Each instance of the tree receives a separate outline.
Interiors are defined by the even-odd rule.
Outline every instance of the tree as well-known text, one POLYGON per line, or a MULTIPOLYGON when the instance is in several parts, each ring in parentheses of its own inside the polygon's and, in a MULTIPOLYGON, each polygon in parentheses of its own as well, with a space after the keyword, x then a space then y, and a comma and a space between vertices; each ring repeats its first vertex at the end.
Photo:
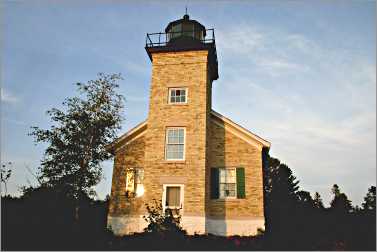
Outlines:
MULTIPOLYGON (((111 154, 106 150, 106 146, 114 140, 117 132, 120 128, 123 118, 121 114, 124 106, 124 97, 116 93, 116 89, 120 86, 116 83, 122 79, 119 73, 110 75, 99 73, 96 80, 91 80, 86 83, 76 83, 79 96, 68 98, 62 103, 65 111, 56 108, 46 111, 53 124, 50 129, 41 129, 33 126, 30 134, 34 137, 36 142, 45 142, 49 143, 39 168, 38 176, 43 186, 53 187, 56 190, 64 192, 77 201, 86 196, 95 194, 93 187, 100 181, 102 174, 101 162, 110 158, 111 154)), ((78 219, 79 204, 77 204, 75 217, 78 219)))
POLYGON ((341 192, 339 186, 336 184, 334 184, 331 191, 334 195, 334 197, 330 204, 330 209, 340 214, 343 213, 348 213, 352 210, 352 206, 351 202, 345 194, 341 192))
POLYGON ((288 198, 289 201, 296 201, 297 199, 296 194, 299 188, 299 182, 293 174, 292 170, 285 164, 281 163, 280 160, 272 157, 268 157, 268 163, 269 165, 265 171, 265 181, 264 185, 266 194, 268 200, 272 200, 276 196, 276 199, 286 200, 288 198), (282 198, 277 196, 282 196, 282 198))
POLYGON ((298 202, 302 205, 300 206, 311 209, 314 207, 314 201, 311 196, 309 192, 300 190, 302 191, 298 191, 296 194, 298 198, 298 202))
POLYGON ((4 184, 5 193, 4 194, 6 197, 7 193, 7 185, 8 181, 10 178, 12 171, 12 169, 10 167, 12 166, 12 162, 2 163, 0 170, 1 174, 1 183, 4 184))
POLYGON ((332 192, 335 196, 339 196, 340 194, 340 190, 338 185, 336 184, 334 184, 331 190, 332 192))
POLYGON ((318 209, 324 209, 324 207, 322 199, 319 193, 317 192, 315 192, 314 199, 313 198, 314 207, 318 209))
POLYGON ((264 171, 265 206, 266 226, 266 234, 271 234, 282 237, 281 235, 288 233, 286 228, 293 228, 292 224, 295 208, 297 207, 298 197, 296 194, 299 188, 299 182, 293 174, 291 169, 286 165, 279 161, 281 160, 268 156, 268 165, 264 171))
POLYGON ((368 190, 368 191, 365 197, 364 198, 364 203, 362 203, 363 210, 370 211, 376 211, 376 188, 375 186, 371 186, 368 190))

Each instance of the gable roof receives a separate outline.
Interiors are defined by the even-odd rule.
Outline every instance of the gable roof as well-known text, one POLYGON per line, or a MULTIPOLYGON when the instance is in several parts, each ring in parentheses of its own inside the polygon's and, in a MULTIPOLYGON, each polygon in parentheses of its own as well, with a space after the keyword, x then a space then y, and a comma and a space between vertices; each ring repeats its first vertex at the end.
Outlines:
MULTIPOLYGON (((257 142, 260 146, 270 148, 271 144, 266 140, 253 133, 234 122, 228 118, 213 110, 211 110, 211 118, 218 126, 222 127, 226 130, 230 131, 230 132, 244 140, 250 144, 255 145, 257 142)), ((112 143, 107 146, 108 151, 113 151, 119 147, 123 143, 127 143, 131 140, 145 132, 147 128, 147 119, 134 127, 119 137, 112 143)))
POLYGON ((271 144, 271 143, 255 134, 246 129, 234 122, 228 118, 213 110, 211 110, 211 113, 213 121, 218 125, 224 128, 225 129, 230 131, 247 142, 253 145, 256 145, 252 143, 258 142, 256 143, 258 143, 264 147, 270 148, 271 144), (221 123, 216 122, 216 121, 220 121, 221 123))
POLYGON ((113 142, 106 147, 108 151, 112 152, 119 147, 120 144, 130 142, 129 140, 133 139, 143 133, 147 128, 147 120, 146 120, 136 125, 136 126, 120 136, 113 142))

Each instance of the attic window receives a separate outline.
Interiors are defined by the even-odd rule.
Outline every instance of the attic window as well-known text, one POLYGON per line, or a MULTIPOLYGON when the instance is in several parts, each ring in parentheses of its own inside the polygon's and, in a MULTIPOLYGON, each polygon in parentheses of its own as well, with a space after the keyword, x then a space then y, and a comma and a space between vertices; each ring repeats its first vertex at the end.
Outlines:
POLYGON ((187 103, 187 88, 169 88, 169 96, 168 98, 169 104, 183 104, 187 103))

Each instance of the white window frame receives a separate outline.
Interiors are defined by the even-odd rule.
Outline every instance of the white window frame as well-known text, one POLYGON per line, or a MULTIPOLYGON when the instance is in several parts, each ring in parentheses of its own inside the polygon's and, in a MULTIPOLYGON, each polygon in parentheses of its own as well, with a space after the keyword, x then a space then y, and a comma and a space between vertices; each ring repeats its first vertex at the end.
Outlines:
POLYGON ((223 168, 219 168, 219 185, 218 184, 219 192, 219 199, 237 199, 237 172, 236 167, 221 167, 223 168), (221 196, 220 190, 221 190, 220 186, 221 182, 221 174, 220 176, 221 171, 220 170, 234 170, 235 176, 235 196, 221 196))
POLYGON ((165 160, 170 161, 185 161, 186 142, 186 128, 184 127, 166 127, 165 134, 165 160), (168 130, 170 130, 171 129, 183 129, 184 131, 184 135, 183 152, 183 158, 181 159, 168 159, 167 156, 168 137, 168 130))
POLYGON ((187 104, 188 102, 188 88, 186 87, 169 87, 168 90, 168 104, 175 105, 183 104, 187 104), (171 102, 171 91, 174 90, 185 90, 185 102, 171 102))
POLYGON ((164 215, 166 208, 166 192, 167 187, 180 187, 180 209, 179 213, 182 217, 183 216, 184 210, 184 184, 163 184, 162 202, 162 207, 163 213, 164 215))

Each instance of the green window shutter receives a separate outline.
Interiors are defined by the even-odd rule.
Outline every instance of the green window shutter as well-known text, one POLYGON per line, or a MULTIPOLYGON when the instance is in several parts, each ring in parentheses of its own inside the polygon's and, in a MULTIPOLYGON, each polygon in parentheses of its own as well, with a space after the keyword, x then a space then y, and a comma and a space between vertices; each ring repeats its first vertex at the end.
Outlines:
POLYGON ((236 167, 236 171, 237 187, 237 198, 245 198, 245 172, 244 168, 240 167, 238 167, 237 169, 236 167))
POLYGON ((210 177, 211 185, 211 190, 210 195, 211 193, 211 199, 218 199, 219 197, 219 169, 217 168, 212 168, 211 171, 211 179, 210 177))

